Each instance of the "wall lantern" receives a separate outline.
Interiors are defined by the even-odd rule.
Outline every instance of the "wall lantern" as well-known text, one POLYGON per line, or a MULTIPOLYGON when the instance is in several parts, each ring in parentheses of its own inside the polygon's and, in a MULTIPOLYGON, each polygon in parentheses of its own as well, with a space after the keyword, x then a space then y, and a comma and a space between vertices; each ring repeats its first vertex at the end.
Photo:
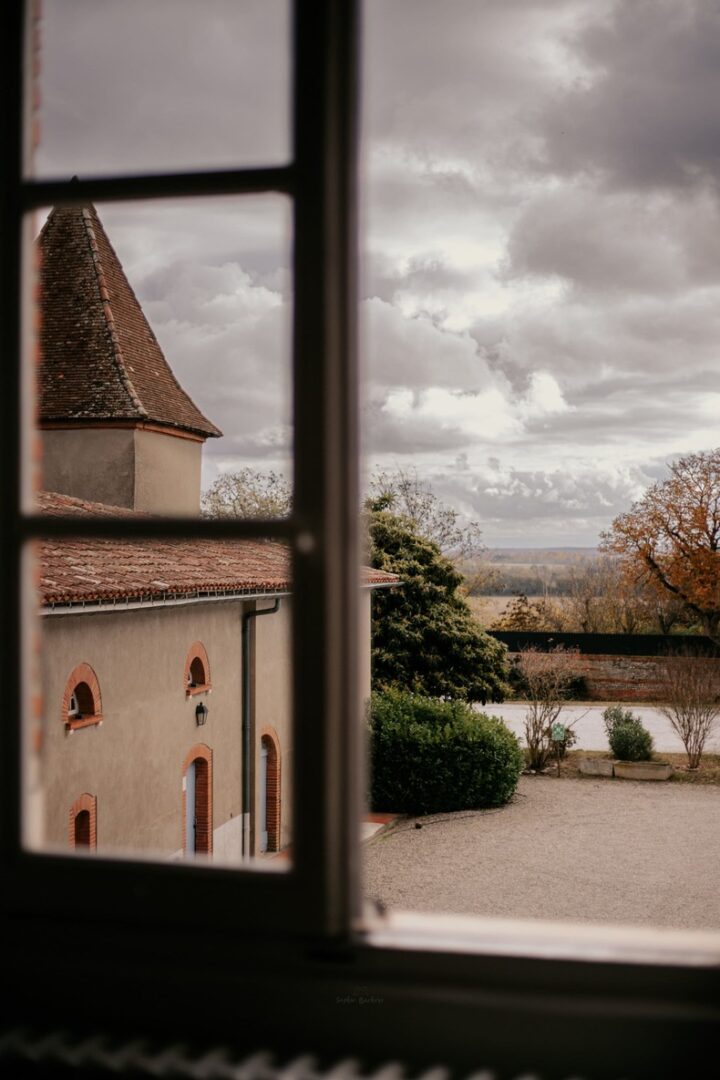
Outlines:
POLYGON ((207 706, 201 702, 196 706, 195 713, 197 727, 205 724, 209 711, 207 706))

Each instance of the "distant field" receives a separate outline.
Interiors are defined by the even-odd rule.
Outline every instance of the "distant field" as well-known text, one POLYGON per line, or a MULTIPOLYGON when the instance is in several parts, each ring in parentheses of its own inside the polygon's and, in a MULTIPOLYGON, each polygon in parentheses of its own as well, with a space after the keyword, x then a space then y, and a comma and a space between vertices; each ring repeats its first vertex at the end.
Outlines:
POLYGON ((512 599, 512 597, 497 596, 469 596, 467 599, 476 618, 485 626, 490 625, 500 616, 512 599))
MULTIPOLYGON (((490 626, 501 616, 507 606, 513 601, 513 596, 468 596, 467 600, 476 618, 485 626, 490 626)), ((550 598, 554 604, 562 605, 568 602, 568 597, 554 596, 550 598)), ((529 596, 530 601, 542 598, 539 596, 529 596)))

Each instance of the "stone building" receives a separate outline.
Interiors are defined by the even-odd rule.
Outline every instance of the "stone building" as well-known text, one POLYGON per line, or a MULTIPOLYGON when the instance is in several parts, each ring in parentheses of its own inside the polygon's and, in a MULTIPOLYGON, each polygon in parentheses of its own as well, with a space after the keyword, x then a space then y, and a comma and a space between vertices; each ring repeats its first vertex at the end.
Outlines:
MULTIPOLYGON (((42 749, 45 844, 117 853, 148 853, 165 858, 199 854, 232 864, 248 856, 285 849, 291 839, 292 718, 291 627, 293 604, 289 553, 282 543, 268 540, 153 540, 122 537, 85 538, 81 535, 42 545, 41 565, 43 698, 46 718, 42 749)), ((144 514, 193 516, 199 513, 201 452, 204 440, 222 435, 179 386, 146 319, 93 206, 55 208, 40 235, 42 316, 39 391, 44 490, 38 497, 42 513, 87 518, 111 514, 121 521, 144 514)), ((392 575, 364 569, 365 689, 369 694, 369 589, 393 584, 392 575)))

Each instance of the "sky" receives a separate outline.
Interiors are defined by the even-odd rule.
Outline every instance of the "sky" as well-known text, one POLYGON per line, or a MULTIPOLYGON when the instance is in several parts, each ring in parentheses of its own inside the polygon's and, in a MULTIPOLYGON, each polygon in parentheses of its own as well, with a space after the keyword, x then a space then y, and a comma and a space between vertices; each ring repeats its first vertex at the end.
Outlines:
MULTIPOLYGON (((364 468, 413 468, 438 496, 481 524, 488 546, 589 546, 678 456, 720 444, 720 5, 706 0, 366 0, 363 80, 361 330, 364 468)), ((289 154, 288 8, 281 0, 123 0, 44 0, 41 129, 36 176, 283 163, 289 154)), ((243 465, 287 470, 292 437, 289 358, 292 297, 290 207, 280 196, 98 206, 101 217, 173 370, 199 406, 226 434, 205 444, 204 483, 243 465)))

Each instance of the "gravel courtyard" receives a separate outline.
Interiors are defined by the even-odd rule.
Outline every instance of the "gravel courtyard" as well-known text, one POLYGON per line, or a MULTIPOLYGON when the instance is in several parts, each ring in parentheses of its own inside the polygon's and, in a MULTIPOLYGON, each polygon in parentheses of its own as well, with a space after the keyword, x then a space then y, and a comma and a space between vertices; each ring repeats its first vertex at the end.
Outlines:
POLYGON ((521 918, 540 918, 720 930, 720 788, 661 783, 522 776, 513 802, 500 810, 466 812, 402 820, 364 844, 365 893, 391 908, 521 918))

